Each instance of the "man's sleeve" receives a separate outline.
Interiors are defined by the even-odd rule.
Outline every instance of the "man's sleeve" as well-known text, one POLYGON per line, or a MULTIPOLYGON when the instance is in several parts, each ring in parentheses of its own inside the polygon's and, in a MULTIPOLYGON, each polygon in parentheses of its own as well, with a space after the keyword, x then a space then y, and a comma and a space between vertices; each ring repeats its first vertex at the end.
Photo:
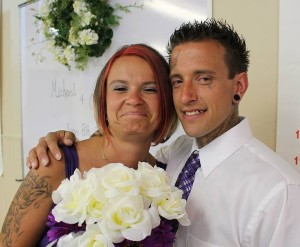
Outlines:
POLYGON ((283 182, 277 186, 272 191, 261 204, 251 219, 247 228, 245 241, 242 246, 261 247, 293 247, 300 246, 300 188, 300 184, 287 184, 283 182))

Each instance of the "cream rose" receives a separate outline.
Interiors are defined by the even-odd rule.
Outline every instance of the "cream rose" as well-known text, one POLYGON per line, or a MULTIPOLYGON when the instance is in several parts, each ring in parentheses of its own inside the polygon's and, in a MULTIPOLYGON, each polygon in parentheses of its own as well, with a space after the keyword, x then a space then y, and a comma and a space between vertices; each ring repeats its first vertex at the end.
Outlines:
POLYGON ((139 193, 139 181, 136 176, 135 171, 134 169, 130 168, 127 167, 120 163, 112 163, 111 165, 105 166, 101 169, 101 174, 99 178, 105 190, 105 196, 108 198, 113 198, 121 194, 130 195, 138 195, 139 193))
MULTIPOLYGON (((103 210, 104 214, 104 220, 105 224, 106 232, 113 232, 118 233, 124 238, 135 241, 139 241, 143 239, 151 234, 152 226, 152 222, 150 212, 144 208, 143 199, 139 194, 135 196, 123 196, 114 198, 107 207, 103 210)), ((113 242, 117 240, 113 239, 112 238, 113 242)))
POLYGON ((190 221, 188 217, 187 213, 185 209, 186 204, 186 200, 182 199, 182 191, 176 188, 171 188, 173 189, 166 193, 165 192, 164 196, 154 200, 153 203, 157 206, 159 214, 165 218, 170 220, 174 219, 178 220, 180 224, 185 226, 190 225, 190 221))
POLYGON ((153 167, 148 163, 144 162, 140 162, 138 167, 138 171, 140 174, 141 185, 142 193, 147 197, 152 198, 150 199, 161 197, 165 193, 171 189, 171 187, 169 183, 169 180, 164 170, 158 167, 153 167))

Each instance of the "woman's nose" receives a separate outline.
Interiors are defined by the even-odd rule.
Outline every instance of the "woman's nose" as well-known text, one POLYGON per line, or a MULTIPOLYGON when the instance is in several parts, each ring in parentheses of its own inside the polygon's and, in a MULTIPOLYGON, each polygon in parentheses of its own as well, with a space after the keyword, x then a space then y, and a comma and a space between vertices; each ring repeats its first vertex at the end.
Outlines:
POLYGON ((135 90, 130 92, 129 92, 126 102, 128 103, 126 104, 137 105, 142 104, 144 102, 141 96, 141 93, 139 91, 135 90))

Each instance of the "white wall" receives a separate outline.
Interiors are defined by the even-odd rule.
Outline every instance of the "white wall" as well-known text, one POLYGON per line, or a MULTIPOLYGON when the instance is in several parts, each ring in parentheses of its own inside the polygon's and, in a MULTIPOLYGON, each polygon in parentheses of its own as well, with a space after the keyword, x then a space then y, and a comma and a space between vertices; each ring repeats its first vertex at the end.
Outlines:
POLYGON ((224 19, 233 24, 237 31, 245 37, 250 53, 249 88, 241 104, 240 111, 241 115, 245 115, 249 117, 252 128, 255 135, 270 147, 275 150, 276 137, 277 101, 278 63, 279 5, 279 0, 263 0, 265 1, 255 0, 250 1, 244 0, 237 1, 235 0, 214 0, 213 9, 213 16, 224 19))
POLYGON ((11 200, 19 185, 15 180, 16 178, 20 178, 22 174, 21 167, 21 133, 20 110, 20 87, 19 46, 19 26, 18 5, 22 3, 21 0, 2 0, 2 10, 1 14, 2 22, 1 49, 1 78, 2 102, 1 106, 2 120, 2 141, 4 169, 4 173, 2 177, 0 177, 0 225, 2 225, 3 221, 11 200))

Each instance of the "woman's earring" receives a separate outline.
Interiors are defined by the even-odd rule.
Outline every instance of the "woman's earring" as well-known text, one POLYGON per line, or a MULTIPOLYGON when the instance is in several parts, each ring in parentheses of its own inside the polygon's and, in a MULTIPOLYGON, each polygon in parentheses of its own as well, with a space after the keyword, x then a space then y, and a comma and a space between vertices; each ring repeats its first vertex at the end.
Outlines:
POLYGON ((239 94, 234 94, 233 98, 235 102, 235 103, 239 102, 241 98, 239 94))
POLYGON ((105 121, 107 127, 109 123, 108 122, 107 114, 105 114, 105 121))

